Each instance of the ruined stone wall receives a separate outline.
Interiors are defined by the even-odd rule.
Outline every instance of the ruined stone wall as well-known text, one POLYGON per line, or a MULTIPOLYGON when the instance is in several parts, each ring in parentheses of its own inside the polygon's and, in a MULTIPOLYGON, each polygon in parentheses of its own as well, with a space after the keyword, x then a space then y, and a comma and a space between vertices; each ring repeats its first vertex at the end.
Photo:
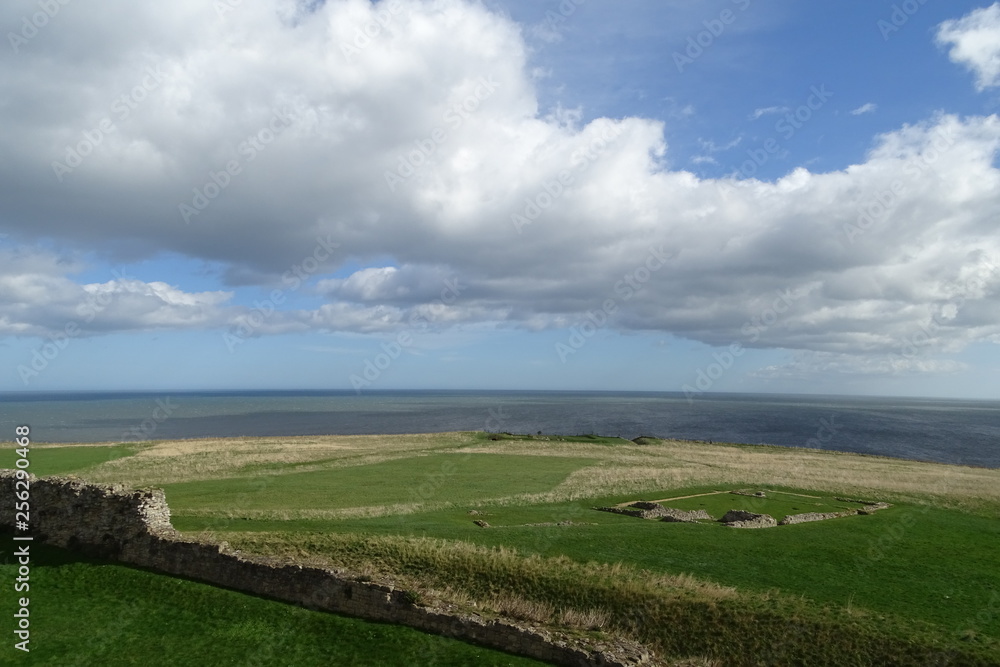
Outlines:
MULTIPOLYGON (((645 664, 652 658, 642 647, 624 642, 598 645, 538 628, 413 604, 409 595, 390 586, 360 581, 328 569, 274 564, 262 558, 247 557, 219 546, 186 540, 171 527, 169 509, 162 490, 131 490, 124 487, 83 483, 78 480, 54 477, 40 478, 30 476, 31 532, 36 540, 88 554, 305 606, 311 609, 339 613, 371 620, 397 623, 560 665, 622 667, 645 664)), ((0 527, 13 530, 15 478, 12 470, 0 470, 0 527)))

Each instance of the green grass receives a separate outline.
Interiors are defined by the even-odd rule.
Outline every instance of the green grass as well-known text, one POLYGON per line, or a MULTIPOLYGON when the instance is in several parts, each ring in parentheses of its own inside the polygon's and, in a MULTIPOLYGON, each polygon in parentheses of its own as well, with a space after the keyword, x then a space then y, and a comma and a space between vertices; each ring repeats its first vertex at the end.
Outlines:
MULTIPOLYGON (((689 573, 703 579, 754 591, 777 590, 826 604, 851 605, 931 622, 959 632, 1000 593, 1000 561, 995 546, 1000 543, 1000 522, 956 511, 901 505, 874 514, 761 530, 739 530, 716 524, 671 524, 594 511, 591 507, 620 503, 630 498, 613 497, 531 506, 482 506, 480 516, 469 516, 464 508, 367 519, 283 521, 226 520, 175 515, 174 526, 183 531, 280 531, 290 534, 312 532, 428 537, 468 542, 484 546, 515 548, 527 554, 566 556, 578 562, 627 563, 659 573, 689 573), (491 527, 485 530, 473 524, 473 518, 487 521, 491 527), (525 526, 570 521, 580 525, 525 526)), ((707 504, 716 517, 731 508, 759 509, 760 500, 731 494, 669 502, 670 506, 707 504)), ((1000 637, 1000 612, 974 625, 989 636, 1000 637)), ((781 510, 822 511, 827 509, 782 499, 773 501, 781 510)), ((658 498, 712 491, 710 486, 669 491, 647 497, 658 498)))
POLYGON ((567 605, 582 613, 597 605, 611 615, 607 627, 634 631, 660 649, 685 650, 684 641, 731 664, 934 664, 933 650, 962 652, 951 664, 1000 664, 1000 563, 999 480, 993 471, 781 448, 645 441, 641 445, 599 436, 522 436, 481 434, 442 435, 441 442, 407 436, 303 443, 316 449, 298 450, 298 441, 234 442, 238 456, 225 440, 171 451, 163 442, 156 457, 139 457, 123 466, 96 467, 99 448, 58 448, 91 451, 76 460, 53 456, 50 462, 128 484, 133 475, 165 489, 177 529, 193 533, 207 531, 242 548, 301 557, 319 554, 351 569, 379 571, 483 601, 498 597, 555 611, 567 605), (873 514, 762 530, 731 529, 717 523, 671 524, 594 511, 592 507, 643 499, 654 500, 738 488, 770 490, 765 500, 725 493, 664 502, 681 509, 704 509, 717 518, 730 509, 746 509, 782 518, 787 514, 842 511, 859 505, 834 500, 834 494, 890 501, 896 506, 873 514), (648 581, 684 573, 739 590, 737 598, 649 590, 648 581), (879 641, 901 655, 914 651, 911 662, 873 658, 879 641), (649 613, 649 623, 639 629, 619 623, 619 617, 634 618, 637 607, 649 613), (760 636, 761 646, 743 646, 741 633, 760 636))
MULTIPOLYGON (((126 443, 121 445, 107 446, 87 446, 31 448, 29 452, 29 472, 37 476, 61 475, 72 472, 78 473, 106 462, 130 456, 138 451, 138 445, 126 443)), ((15 452, 15 445, 11 443, 0 450, 0 468, 14 468, 18 456, 15 452)))
POLYGON ((933 625, 913 619, 849 609, 838 605, 822 606, 798 597, 741 593, 703 584, 691 578, 657 574, 628 565, 603 565, 564 557, 542 558, 504 549, 485 549, 439 540, 311 534, 234 535, 233 544, 274 555, 316 556, 337 567, 365 563, 381 572, 392 571, 408 583, 414 580, 480 600, 482 604, 512 609, 537 620, 561 618, 571 610, 587 615, 607 630, 633 633, 668 656, 712 656, 726 665, 933 665, 943 651, 956 660, 946 664, 994 665, 998 650, 981 637, 968 642, 933 625))
MULTIPOLYGON (((186 666, 191 665, 357 665, 524 666, 544 664, 402 627, 322 613, 195 582, 79 557, 66 551, 33 544, 30 589, 31 651, 27 655, 14 649, 9 637, 0 651, 0 664, 58 665, 62 667, 94 665, 186 666)), ((0 569, 6 582, 14 581, 16 566, 9 564, 12 542, 10 533, 0 533, 0 569)), ((5 593, 4 615, 10 630, 13 596, 5 593)))
POLYGON ((591 459, 536 456, 514 456, 490 454, 433 454, 361 466, 343 467, 315 471, 169 484, 164 486, 169 505, 180 514, 188 508, 236 512, 247 510, 300 510, 329 509, 443 501, 454 503, 470 503, 489 498, 550 491, 574 471, 595 462, 591 459))

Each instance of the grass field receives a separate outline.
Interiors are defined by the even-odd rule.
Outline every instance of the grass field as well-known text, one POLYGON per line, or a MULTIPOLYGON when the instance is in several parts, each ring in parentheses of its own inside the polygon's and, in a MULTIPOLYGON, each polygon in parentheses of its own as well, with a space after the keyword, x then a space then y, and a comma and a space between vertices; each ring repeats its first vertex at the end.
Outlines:
MULTIPOLYGON (((296 533, 311 540, 314 534, 355 534, 457 540, 490 547, 506 547, 547 557, 565 555, 579 562, 628 563, 655 573, 689 573, 705 580, 761 593, 776 590, 833 605, 853 605, 886 613, 906 612, 906 616, 958 629, 970 619, 971 611, 989 607, 994 591, 1000 591, 1000 567, 995 545, 1000 543, 1000 521, 953 511, 911 506, 895 507, 873 515, 752 531, 732 529, 718 524, 697 525, 664 523, 593 511, 592 502, 611 504, 621 496, 577 502, 483 509, 484 515, 471 517, 464 511, 441 510, 398 517, 293 522, 237 520, 216 523, 205 517, 178 516, 173 523, 181 530, 239 531, 243 534, 219 536, 250 547, 258 539, 251 532, 270 532, 272 543, 298 543, 296 533), (488 521, 490 529, 477 528, 472 522, 473 517, 488 521), (579 526, 533 525, 571 520, 579 526)), ((726 494, 708 510, 718 516, 731 507, 759 510, 750 499, 726 494)), ((980 625, 981 631, 1000 637, 1000 613, 980 625)), ((790 502, 788 509, 813 510, 790 502)), ((704 493, 704 486, 680 490, 704 493)), ((704 504, 688 501, 693 510, 704 504)))
POLYGON ((522 617, 637 636, 667 654, 713 656, 724 664, 753 664, 747 650, 782 664, 877 664, 874 645, 906 658, 880 664, 935 664, 933 656, 953 656, 952 664, 1000 664, 1000 555, 1000 471, 786 448, 645 440, 643 444, 590 436, 571 438, 456 433, 432 435, 197 440, 104 447, 37 447, 32 450, 32 472, 73 472, 89 480, 165 488, 177 529, 209 539, 225 539, 238 548, 393 577, 429 594, 522 617), (683 509, 704 509, 717 518, 727 510, 743 508, 774 515, 838 511, 859 506, 836 500, 835 496, 887 501, 895 505, 876 514, 760 530, 731 529, 717 523, 671 524, 596 511, 592 508, 645 498, 683 509), (750 629, 786 649, 738 646, 750 629), (766 500, 717 492, 739 488, 767 489, 766 500))
MULTIPOLYGON (((396 665, 401 655, 413 656, 414 664, 455 666, 478 665, 525 667, 541 663, 400 627, 375 623, 308 610, 194 582, 76 556, 64 550, 33 545, 31 575, 31 652, 23 655, 7 644, 0 653, 0 664, 57 665, 67 667, 145 665, 235 665, 269 667, 273 665, 396 665)), ((10 563, 12 535, 0 532, 0 571, 6 581, 13 581, 17 567, 10 563)))
POLYGON ((290 510, 289 515, 314 509, 331 510, 351 508, 403 505, 441 498, 443 487, 447 486, 447 501, 455 503, 473 503, 512 495, 548 492, 562 482, 571 472, 597 462, 593 460, 566 457, 431 454, 403 459, 396 459, 362 466, 340 467, 304 472, 279 472, 272 469, 254 476, 217 480, 207 480, 163 485, 170 504, 179 513, 192 509, 217 513, 231 512, 237 505, 240 513, 280 512, 290 510))
MULTIPOLYGON (((58 475, 71 472, 78 474, 100 464, 134 455, 140 450, 134 445, 118 445, 120 446, 84 447, 77 446, 63 447, 40 447, 32 449, 30 454, 31 472, 39 476, 58 475)), ((17 459, 13 446, 0 449, 0 468, 13 468, 17 459)))

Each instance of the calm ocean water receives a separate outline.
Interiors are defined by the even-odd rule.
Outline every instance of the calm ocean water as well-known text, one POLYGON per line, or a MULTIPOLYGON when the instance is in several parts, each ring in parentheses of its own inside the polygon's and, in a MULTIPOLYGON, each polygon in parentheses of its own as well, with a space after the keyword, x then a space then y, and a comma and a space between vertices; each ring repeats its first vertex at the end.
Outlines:
POLYGON ((464 430, 497 430, 524 433, 619 435, 630 439, 639 435, 819 448, 976 466, 1000 467, 1000 401, 720 394, 704 395, 689 403, 682 394, 665 393, 519 392, 374 392, 359 396, 351 392, 90 393, 0 394, 0 440, 12 440, 15 424, 29 424, 36 442, 93 442, 228 436, 406 433, 464 430))

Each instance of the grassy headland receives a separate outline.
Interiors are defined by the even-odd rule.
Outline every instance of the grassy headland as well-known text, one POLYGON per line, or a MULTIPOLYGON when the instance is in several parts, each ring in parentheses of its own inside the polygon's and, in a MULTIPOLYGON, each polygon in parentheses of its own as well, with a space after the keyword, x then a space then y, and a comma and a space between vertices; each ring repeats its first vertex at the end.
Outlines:
POLYGON ((33 448, 32 471, 40 475, 73 471, 86 480, 165 488, 176 528, 267 555, 327 564, 393 580, 425 595, 532 619, 636 636, 668 656, 708 656, 725 664, 927 664, 950 657, 952 664, 1000 664, 1000 559, 994 547, 1000 537, 1000 471, 779 447, 607 438, 448 433, 435 435, 212 439, 111 446, 62 446, 33 448), (594 506, 683 497, 664 504, 684 509, 705 509, 716 518, 732 507, 782 514, 844 509, 841 497, 888 501, 895 506, 875 514, 762 530, 738 530, 715 524, 670 524, 593 511, 594 506), (735 488, 768 489, 766 500, 720 493, 735 488))

